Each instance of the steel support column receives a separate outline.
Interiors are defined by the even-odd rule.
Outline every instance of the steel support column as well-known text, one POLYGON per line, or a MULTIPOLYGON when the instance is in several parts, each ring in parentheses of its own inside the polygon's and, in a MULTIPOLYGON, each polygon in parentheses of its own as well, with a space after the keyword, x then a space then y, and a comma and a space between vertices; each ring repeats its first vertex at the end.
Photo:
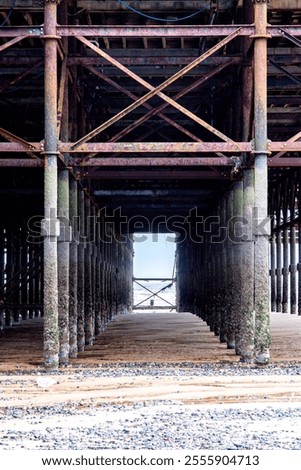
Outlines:
POLYGON ((85 345, 93 345, 94 334, 93 329, 93 317, 92 294, 92 242, 93 244, 92 235, 92 226, 93 220, 91 204, 91 200, 87 197, 85 197, 85 212, 86 234, 86 240, 85 259, 84 263, 85 267, 84 286, 85 295, 85 299, 84 303, 85 307, 85 345))
POLYGON ((45 0, 44 14, 45 46, 45 147, 44 200, 44 285, 44 362, 46 367, 53 368, 57 368, 59 360, 58 303, 58 277, 57 254, 57 238, 59 233, 59 229, 57 217, 57 152, 58 148, 57 129, 57 41, 56 34, 57 12, 57 6, 60 2, 60 0, 51 1, 45 0))
POLYGON ((78 202, 78 182, 72 178, 70 181, 70 187, 69 196, 70 208, 69 213, 72 230, 72 234, 70 246, 70 256, 69 279, 69 346, 70 344, 69 356, 73 358, 77 357, 78 348, 77 343, 77 331, 78 309, 77 299, 78 287, 77 277, 78 275, 78 202))
POLYGON ((254 284, 255 290, 254 294, 255 302, 255 362, 259 364, 265 364, 269 362, 270 356, 269 349, 271 340, 270 335, 269 287, 269 228, 270 222, 266 223, 268 212, 268 175, 267 160, 268 150, 267 127, 267 41, 268 37, 267 32, 267 4, 265 0, 256 0, 254 7, 255 28, 254 61, 254 147, 255 160, 254 165, 255 179, 254 183, 255 191, 255 209, 257 213, 255 216, 255 223, 257 223, 255 230, 255 280, 254 284))
POLYGON ((59 361, 60 365, 67 365, 69 357, 69 266, 70 260, 69 249, 69 245, 71 237, 71 230, 69 218, 69 171, 65 169, 60 169, 58 177, 58 214, 60 222, 60 235, 58 239, 58 289, 59 307, 58 314, 60 348, 59 353, 59 361))
POLYGON ((243 181, 237 181, 234 183, 233 194, 233 267, 233 271, 235 275, 233 303, 235 326, 235 348, 237 356, 241 354, 241 331, 242 299, 244 295, 243 290, 244 286, 242 282, 243 265, 242 264, 242 240, 243 232, 242 234, 243 211, 243 181))
POLYGON ((85 259, 85 205, 84 200, 85 196, 84 191, 80 188, 78 196, 79 222, 79 234, 78 257, 78 297, 77 301, 78 309, 77 338, 78 346, 78 351, 80 352, 84 351, 85 345, 85 332, 84 328, 85 308, 84 302, 85 300, 85 267, 84 265, 85 259))
POLYGON ((226 244, 227 248, 226 260, 227 284, 227 292, 226 296, 227 300, 227 309, 225 321, 226 321, 226 331, 227 349, 235 349, 235 317, 234 300, 235 290, 234 283, 235 279, 234 266, 234 254, 232 234, 233 201, 233 191, 234 190, 230 189, 227 194, 226 199, 226 216, 227 226, 229 230, 226 244))
POLYGON ((254 191, 254 172, 252 168, 244 172, 243 189, 243 210, 244 226, 242 256, 242 260, 243 268, 241 272, 241 281, 243 288, 243 294, 241 300, 241 312, 239 318, 240 344, 240 357, 242 362, 253 362, 254 350, 254 324, 255 320, 254 315, 254 250, 253 227, 253 216, 254 200, 255 196, 254 191))

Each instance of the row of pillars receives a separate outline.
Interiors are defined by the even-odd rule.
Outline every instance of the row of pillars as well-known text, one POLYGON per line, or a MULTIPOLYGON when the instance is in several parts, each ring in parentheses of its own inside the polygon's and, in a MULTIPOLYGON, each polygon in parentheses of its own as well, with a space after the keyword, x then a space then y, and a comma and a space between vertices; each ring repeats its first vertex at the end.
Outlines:
POLYGON ((301 231, 300 212, 301 208, 300 191, 300 179, 301 173, 299 169, 287 171, 284 175, 275 182, 270 193, 270 211, 272 215, 272 230, 270 250, 270 275, 271 297, 271 307, 272 311, 295 314, 301 315, 301 231))
POLYGON ((104 219, 93 201, 74 178, 69 180, 69 170, 58 170, 58 218, 54 217, 53 208, 50 214, 53 218, 43 219, 45 277, 44 278, 44 355, 45 365, 51 367, 68 364, 69 358, 74 358, 89 345, 93 345, 95 339, 116 315, 130 312, 132 305, 132 296, 133 250, 131 237, 114 233, 114 227, 104 223, 104 219))
POLYGON ((241 180, 234 182, 232 187, 217 204, 211 217, 202 221, 202 231, 198 233, 199 242, 194 241, 196 233, 178 245, 177 294, 179 311, 191 311, 205 320, 221 341, 227 343, 227 347, 236 351, 242 361, 266 364, 270 359, 270 341, 269 254, 270 220, 268 216, 268 178, 267 159, 268 155, 267 116, 267 2, 263 0, 255 0, 254 5, 254 21, 255 27, 253 68, 246 68, 242 77, 245 96, 242 108, 243 140, 247 140, 253 127, 254 163, 244 173, 241 180), (254 111, 254 121, 251 127, 252 108, 254 111), (249 98, 254 95, 253 104, 249 98))
POLYGON ((202 230, 177 245, 177 293, 178 307, 180 311, 191 311, 206 321, 210 328, 229 349, 234 349, 243 362, 255 362, 263 365, 269 361, 270 334, 269 315, 268 254, 269 219, 259 227, 256 211, 254 214, 254 170, 247 170, 242 181, 237 181, 218 203, 215 214, 202 221, 202 230))
MULTIPOLYGON (((56 33, 58 0, 45 0, 44 14, 45 46, 45 148, 44 193, 44 217, 42 224, 44 240, 44 363, 46 367, 52 368, 67 364, 69 357, 74 357, 88 345, 92 345, 95 338, 107 323, 117 314, 129 311, 132 305, 132 273, 133 251, 131 238, 116 234, 113 228, 105 226, 102 217, 92 199, 67 168, 58 168, 58 78, 57 47, 58 37, 56 33)), ((64 89, 64 104, 61 119, 61 139, 69 141, 69 101, 67 80, 64 89)), ((70 99, 74 124, 76 111, 73 95, 70 99)), ((66 14, 67 2, 63 2, 61 14, 66 14)), ((76 140, 76 124, 71 131, 76 140)), ((66 54, 68 45, 66 40, 64 46, 66 54)), ((83 118, 81 124, 84 129, 86 123, 83 118)))
POLYGON ((15 323, 42 315, 42 305, 43 301, 42 296, 43 273, 42 264, 42 251, 40 245, 29 243, 28 236, 28 228, 24 225, 20 226, 9 222, 0 228, 0 330, 11 326, 15 323))

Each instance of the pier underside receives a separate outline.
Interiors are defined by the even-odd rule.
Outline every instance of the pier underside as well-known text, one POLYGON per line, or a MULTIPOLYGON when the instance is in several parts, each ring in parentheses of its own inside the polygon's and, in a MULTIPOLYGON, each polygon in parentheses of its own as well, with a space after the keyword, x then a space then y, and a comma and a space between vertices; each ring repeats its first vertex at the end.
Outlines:
POLYGON ((43 316, 43 364, 50 369, 65 365, 94 344, 115 316, 133 312, 133 234, 139 232, 177 233, 176 300, 177 312, 191 312, 205 321, 218 341, 241 362, 267 364, 270 360, 271 338, 270 313, 301 315, 300 127, 301 105, 300 83, 301 1, 238 0, 161 1, 0 0, 0 211, 0 327, 5 334, 21 322, 43 316))

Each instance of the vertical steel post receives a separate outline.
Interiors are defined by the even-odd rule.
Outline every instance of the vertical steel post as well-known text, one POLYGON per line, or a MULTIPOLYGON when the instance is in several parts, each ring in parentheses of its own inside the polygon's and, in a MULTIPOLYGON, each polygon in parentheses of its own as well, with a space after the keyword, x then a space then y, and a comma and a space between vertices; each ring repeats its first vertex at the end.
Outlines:
POLYGON ((69 245, 71 237, 71 230, 69 218, 69 172, 65 169, 60 169, 58 177, 58 214, 60 222, 60 235, 58 239, 58 270, 59 314, 59 338, 60 342, 59 359, 60 365, 67 365, 69 358, 69 257, 69 245))
POLYGON ((57 12, 57 6, 61 0, 45 0, 44 14, 45 52, 45 162, 44 185, 44 289, 44 362, 46 367, 53 368, 57 368, 59 360, 58 303, 58 277, 57 254, 57 238, 59 234, 59 226, 57 218, 57 161, 58 149, 57 126, 57 39, 56 34, 57 12))
MULTIPOLYGON (((297 266, 298 274, 298 315, 301 315, 301 221, 299 218, 298 229, 298 262, 297 266)), ((301 213, 301 169, 299 169, 298 174, 298 188, 299 186, 298 195, 298 211, 300 215, 301 213)))
POLYGON ((222 236, 221 245, 221 272, 222 276, 221 287, 221 301, 220 324, 220 331, 219 338, 221 343, 226 343, 226 326, 227 304, 227 289, 228 285, 227 260, 227 239, 228 233, 227 228, 226 205, 226 197, 223 197, 221 201, 221 209, 220 213, 221 221, 221 238, 222 236))
POLYGON ((80 352, 84 351, 85 345, 85 332, 84 327, 85 319, 85 291, 84 287, 85 273, 85 268, 84 264, 85 260, 85 248, 86 244, 85 233, 85 208, 84 199, 85 197, 84 192, 81 188, 78 195, 79 199, 78 201, 79 217, 79 234, 78 257, 78 313, 77 335, 78 345, 78 351, 80 352))
POLYGON ((253 362, 254 350, 254 328, 255 324, 254 311, 254 250, 253 227, 254 189, 254 172, 252 168, 244 171, 243 190, 243 209, 244 225, 242 257, 242 262, 243 268, 241 274, 241 280, 243 288, 243 294, 241 300, 241 311, 239 323, 240 339, 240 360, 243 362, 253 362))
POLYGON ((268 213, 268 172, 267 161, 268 149, 267 126, 267 8, 267 0, 256 0, 254 7, 255 28, 254 61, 254 149, 255 161, 254 165, 255 179, 255 228, 255 288, 254 292, 255 304, 255 362, 259 364, 265 364, 269 362, 270 356, 269 349, 271 340, 270 333, 269 288, 269 262, 268 264, 270 222, 267 221, 268 213))
MULTIPOLYGON (((283 230, 283 284, 282 305, 282 309, 283 313, 288 313, 289 291, 289 233, 288 228, 286 225, 283 230)), ((283 210, 284 215, 283 218, 286 224, 288 220, 287 213, 287 207, 284 207, 283 210)))
POLYGON ((242 240, 243 232, 242 234, 243 216, 243 181, 237 181, 234 183, 233 194, 233 268, 234 275, 236 280, 235 281, 233 293, 233 302, 235 329, 235 346, 236 354, 240 356, 241 331, 242 299, 244 295, 243 293, 242 274, 243 270, 242 261, 242 240))
POLYGON ((274 312, 276 311, 276 236, 274 232, 271 237, 270 246, 270 273, 271 295, 271 311, 274 312))
POLYGON ((92 231, 91 229, 92 225, 92 221, 91 202, 89 198, 85 196, 85 206, 86 238, 85 261, 85 272, 84 281, 85 299, 84 303, 85 307, 85 345, 93 345, 93 320, 92 297, 92 231))
POLYGON ((290 301, 291 306, 290 313, 292 314, 296 314, 296 303, 297 299, 296 294, 296 231, 295 226, 292 225, 290 231, 290 297, 291 303, 290 301))
MULTIPOLYGON (((276 277, 277 277, 276 282, 276 311, 278 312, 282 312, 282 232, 278 227, 277 231, 276 240, 276 260, 277 264, 276 277)), ((276 225, 280 224, 279 219, 280 221, 280 214, 276 225)))
POLYGON ((228 228, 228 236, 226 244, 227 254, 226 253, 227 259, 226 263, 227 267, 227 296, 226 294, 227 302, 227 309, 225 321, 226 323, 226 331, 227 349, 235 349, 235 313, 234 300, 233 298, 235 290, 234 281, 235 281, 234 266, 233 238, 233 191, 234 190, 230 189, 226 197, 226 220, 228 228))
POLYGON ((69 199, 70 205, 69 213, 72 230, 72 236, 70 246, 70 256, 69 279, 69 343, 70 347, 69 356, 73 358, 77 357, 78 350, 77 341, 77 331, 78 309, 77 295, 78 293, 78 283, 77 279, 78 273, 78 246, 79 242, 78 237, 78 182, 74 179, 70 179, 70 195, 69 199))

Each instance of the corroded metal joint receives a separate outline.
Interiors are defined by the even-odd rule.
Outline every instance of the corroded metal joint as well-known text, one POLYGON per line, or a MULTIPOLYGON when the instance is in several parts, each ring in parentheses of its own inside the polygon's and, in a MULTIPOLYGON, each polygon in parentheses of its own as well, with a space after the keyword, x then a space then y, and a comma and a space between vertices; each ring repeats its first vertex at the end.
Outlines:
POLYGON ((60 40, 61 38, 61 36, 56 35, 52 34, 54 35, 42 35, 41 34, 40 39, 53 39, 60 40))

